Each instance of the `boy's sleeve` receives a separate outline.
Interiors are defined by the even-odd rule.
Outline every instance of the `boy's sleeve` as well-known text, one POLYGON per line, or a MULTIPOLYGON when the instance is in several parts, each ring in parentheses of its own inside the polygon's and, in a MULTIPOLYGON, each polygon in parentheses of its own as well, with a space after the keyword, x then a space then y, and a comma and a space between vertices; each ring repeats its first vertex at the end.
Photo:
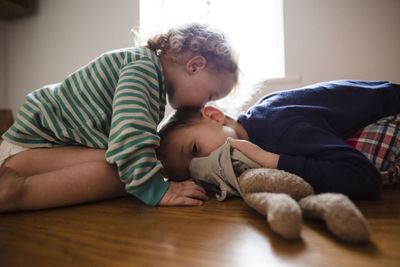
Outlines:
POLYGON ((360 152, 348 145, 345 141, 329 132, 317 127, 313 128, 308 123, 298 123, 289 130, 291 138, 291 143, 288 147, 282 142, 281 149, 286 152, 280 154, 280 158, 278 164, 278 168, 298 175, 311 184, 316 193, 329 192, 339 192, 347 195, 353 199, 373 199, 377 198, 381 190, 382 183, 379 173, 372 163, 360 152))
POLYGON ((108 143, 108 148, 106 152, 106 159, 111 164, 116 164, 120 178, 125 184, 126 191, 142 200, 145 204, 152 205, 157 205, 169 187, 169 183, 166 182, 161 174, 162 164, 157 160, 155 150, 159 143, 159 138, 157 135, 157 126, 160 120, 161 91, 159 80, 162 78, 157 75, 156 66, 151 61, 139 60, 131 63, 122 68, 119 75, 118 85, 114 92, 112 118, 108 143))

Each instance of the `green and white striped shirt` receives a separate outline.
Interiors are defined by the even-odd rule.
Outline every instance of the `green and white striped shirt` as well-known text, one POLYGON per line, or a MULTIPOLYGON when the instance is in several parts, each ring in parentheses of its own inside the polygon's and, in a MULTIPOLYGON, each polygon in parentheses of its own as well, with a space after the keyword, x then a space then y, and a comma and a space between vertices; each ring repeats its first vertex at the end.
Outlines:
POLYGON ((130 48, 107 52, 70 75, 61 83, 46 86, 36 90, 28 95, 17 116, 14 124, 2 137, 8 141, 21 146, 30 148, 78 145, 94 148, 106 148, 106 159, 109 163, 117 165, 119 174, 125 185, 126 190, 140 199, 147 204, 156 205, 168 189, 168 184, 161 175, 161 163, 156 159, 155 149, 159 144, 159 138, 157 134, 157 126, 164 116, 166 101, 166 94, 161 64, 159 59, 154 52, 146 48, 130 48))

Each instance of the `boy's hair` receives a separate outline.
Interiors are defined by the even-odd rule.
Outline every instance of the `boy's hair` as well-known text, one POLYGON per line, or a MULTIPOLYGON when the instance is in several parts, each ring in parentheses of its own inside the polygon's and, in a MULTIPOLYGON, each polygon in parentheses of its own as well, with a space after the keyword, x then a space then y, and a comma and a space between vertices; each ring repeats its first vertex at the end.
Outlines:
MULTIPOLYGON (((156 150, 157 154, 157 157, 161 159, 167 157, 167 153, 166 148, 168 144, 168 138, 171 133, 180 128, 190 126, 195 124, 202 120, 202 112, 201 114, 202 107, 181 107, 174 113, 161 125, 159 131, 158 129, 158 134, 160 138, 160 147, 156 150)), ((173 178, 172 176, 167 178, 173 178)))
POLYGON ((171 59, 179 62, 182 56, 187 55, 191 58, 191 57, 199 55, 204 57, 212 65, 218 70, 223 70, 235 74, 235 78, 237 82, 239 71, 236 54, 233 50, 227 36, 222 32, 213 28, 206 24, 194 23, 186 24, 176 28, 170 29, 167 33, 159 34, 148 39, 146 47, 154 51, 159 55, 166 55, 171 59))

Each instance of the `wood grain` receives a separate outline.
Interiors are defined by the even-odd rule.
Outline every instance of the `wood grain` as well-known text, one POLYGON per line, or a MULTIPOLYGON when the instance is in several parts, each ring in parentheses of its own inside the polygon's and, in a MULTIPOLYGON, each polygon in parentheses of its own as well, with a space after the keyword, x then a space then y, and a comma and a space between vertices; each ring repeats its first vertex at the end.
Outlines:
POLYGON ((367 218, 372 232, 372 242, 360 245, 348 244, 337 239, 328 232, 322 222, 305 220, 302 232, 302 239, 294 242, 285 241, 271 232, 263 217, 250 208, 239 198, 219 203, 214 197, 201 207, 148 207, 131 197, 117 199, 65 208, 31 212, 0 214, 0 266, 289 266, 400 266, 400 185, 385 188, 381 198, 376 201, 357 201, 357 205, 367 218))

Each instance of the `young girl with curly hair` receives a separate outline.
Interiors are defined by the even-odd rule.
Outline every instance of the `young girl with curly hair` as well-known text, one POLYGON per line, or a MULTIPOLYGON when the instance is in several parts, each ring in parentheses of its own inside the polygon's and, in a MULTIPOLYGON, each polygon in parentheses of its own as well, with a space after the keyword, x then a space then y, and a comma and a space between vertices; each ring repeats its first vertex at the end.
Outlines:
POLYGON ((201 205, 207 196, 202 188, 191 182, 166 182, 161 173, 161 163, 157 160, 155 150, 159 145, 157 127, 164 116, 167 95, 173 109, 185 106, 204 106, 207 101, 219 99, 227 95, 237 83, 238 75, 237 59, 225 34, 203 24, 188 24, 150 38, 146 45, 113 51, 104 54, 77 70, 60 83, 45 86, 28 94, 16 118, 14 125, 2 136, 3 141, 0 147, 0 211, 38 209, 69 205, 119 196, 129 193, 149 205, 201 205))

